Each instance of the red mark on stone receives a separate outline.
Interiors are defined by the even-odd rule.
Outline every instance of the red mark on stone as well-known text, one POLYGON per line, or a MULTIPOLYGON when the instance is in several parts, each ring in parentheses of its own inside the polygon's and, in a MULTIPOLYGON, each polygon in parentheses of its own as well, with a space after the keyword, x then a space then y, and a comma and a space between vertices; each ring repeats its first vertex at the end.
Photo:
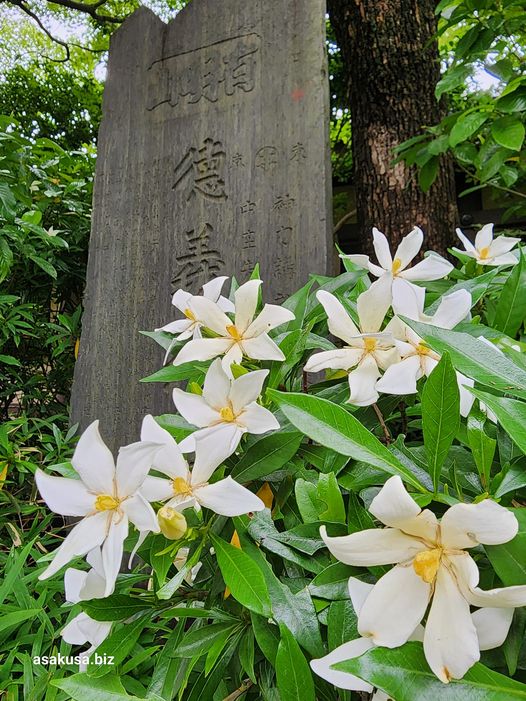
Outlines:
POLYGON ((296 88, 292 91, 291 96, 293 101, 297 102, 301 100, 305 95, 305 91, 301 88, 296 88))

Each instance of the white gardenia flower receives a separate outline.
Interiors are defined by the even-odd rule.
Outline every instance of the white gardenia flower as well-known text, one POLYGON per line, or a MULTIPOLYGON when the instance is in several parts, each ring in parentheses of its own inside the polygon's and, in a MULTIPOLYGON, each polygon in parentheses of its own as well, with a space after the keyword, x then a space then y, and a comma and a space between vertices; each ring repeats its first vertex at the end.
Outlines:
MULTIPOLYGON (((310 664, 315 673, 338 688, 357 691, 363 691, 371 693, 374 689, 371 685, 352 674, 333 669, 332 665, 357 657, 376 646, 371 637, 361 637, 343 644, 322 658, 312 660, 310 664)), ((481 608, 474 612, 471 617, 477 633, 479 650, 488 650, 498 647, 503 644, 508 634, 513 616, 513 608, 504 609, 492 608, 481 608)), ((375 585, 366 583, 354 577, 350 577, 348 585, 349 593, 355 613, 359 616, 363 605, 375 585)), ((419 623, 407 640, 424 642, 424 627, 419 623)), ((379 689, 370 701, 385 701, 390 697, 379 689)))
POLYGON ((180 448, 169 432, 160 427, 151 416, 146 416, 143 421, 141 433, 142 438, 164 444, 162 449, 155 456, 153 468, 167 477, 147 476, 141 487, 141 493, 149 501, 167 501, 166 505, 179 511, 192 507, 196 508, 205 507, 223 516, 236 516, 264 509, 264 504, 261 499, 231 478, 227 477, 210 485, 208 481, 219 463, 215 460, 210 460, 213 444, 218 440, 213 434, 195 439, 195 461, 192 471, 183 456, 180 448))
MULTIPOLYGON (((420 336, 395 315, 385 329, 394 335, 401 361, 390 366, 376 384, 376 388, 379 392, 397 395, 414 394, 417 390, 417 381, 425 376, 429 376, 440 360, 440 355, 431 349, 420 336)), ((419 292, 408 291, 398 298, 396 309, 404 316, 442 328, 452 329, 469 314, 472 302, 470 293, 465 290, 459 290, 443 298, 436 311, 431 317, 423 313, 425 291, 419 292)), ((474 381, 461 373, 456 372, 460 395, 460 412, 463 417, 468 415, 474 400, 473 396, 464 386, 474 387, 474 381)))
POLYGON ((520 238, 501 236, 494 238, 493 230, 494 224, 486 224, 476 234, 474 246, 458 227, 456 233, 463 244, 465 249, 464 251, 454 248, 452 249, 477 260, 477 264, 490 266, 509 265, 513 265, 517 263, 518 259, 514 254, 510 252, 513 247, 520 242, 520 238))
POLYGON ((469 606, 492 608, 484 627, 498 639, 501 630, 507 626, 510 616, 508 609, 526 605, 526 586, 515 586, 483 591, 478 587, 479 575, 477 565, 466 550, 481 544, 495 545, 509 542, 518 532, 517 519, 509 510, 488 499, 476 504, 457 504, 449 508, 439 522, 430 510, 421 510, 405 489, 399 476, 389 479, 371 503, 369 511, 388 528, 370 529, 341 537, 328 537, 324 526, 320 530, 321 536, 332 554, 344 564, 367 567, 394 564, 393 568, 378 581, 363 603, 358 618, 358 632, 364 637, 370 638, 375 645, 393 648, 404 644, 424 617, 430 603, 424 634, 424 651, 428 664, 437 677, 444 682, 461 678, 480 657, 480 644, 469 606))
MULTIPOLYGON (((66 600, 71 603, 98 598, 105 598, 106 587, 105 574, 101 551, 98 547, 87 553, 87 562, 92 566, 88 572, 73 568, 68 568, 65 573, 64 582, 66 600)), ((65 642, 74 645, 83 645, 90 642, 90 648, 83 654, 87 657, 104 641, 111 631, 112 622, 94 620, 87 614, 82 612, 69 622, 61 631, 61 635, 65 642)), ((109 593, 113 593, 113 588, 109 593)))
POLYGON ((444 277, 455 267, 445 259, 434 252, 412 267, 408 267, 411 262, 420 251, 423 241, 423 231, 416 226, 408 235, 403 238, 397 249, 393 258, 391 254, 388 241, 384 234, 377 229, 373 227, 373 244, 379 265, 373 264, 366 255, 342 255, 341 257, 349 260, 360 267, 368 269, 378 280, 373 283, 372 288, 377 287, 382 291, 378 298, 382 301, 384 316, 392 302, 407 289, 415 287, 412 282, 437 280, 444 277))
POLYGON ((205 377, 202 396, 184 391, 175 387, 173 391, 173 401, 179 413, 191 424, 196 426, 200 429, 184 440, 181 449, 185 452, 193 452, 195 448, 195 438, 208 436, 212 439, 208 443, 211 452, 209 456, 210 461, 218 465, 235 452, 244 433, 261 434, 280 428, 279 424, 271 412, 257 403, 269 370, 260 370, 247 373, 233 380, 224 371, 220 360, 216 359, 210 366, 205 377))
MULTIPOLYGON (((182 312, 185 318, 177 320, 155 330, 158 331, 165 331, 170 333, 177 334, 177 340, 186 340, 191 337, 196 338, 202 337, 200 331, 202 324, 193 309, 192 302, 194 295, 182 289, 178 289, 174 294, 172 298, 172 303, 178 310, 182 312)), ((212 279, 212 280, 202 286, 203 297, 210 300, 214 303, 224 312, 233 312, 235 309, 233 303, 228 299, 220 294, 224 284, 228 277, 222 276, 212 279)))
POLYGON ((304 367, 306 372, 317 372, 323 369, 343 370, 350 371, 348 377, 350 392, 349 402, 358 406, 367 406, 377 401, 379 395, 375 387, 381 372, 400 359, 393 336, 388 333, 379 333, 384 316, 378 288, 374 289, 374 284, 370 289, 360 295, 357 301, 357 308, 359 320, 359 329, 355 324, 340 301, 331 293, 321 290, 317 292, 317 298, 324 308, 328 318, 328 326, 331 333, 344 341, 346 345, 341 349, 320 352, 311 356, 304 367))
POLYGON ((259 315, 255 317, 261 280, 250 280, 235 291, 235 316, 233 321, 212 301, 203 297, 193 297, 192 302, 192 310, 203 326, 215 334, 215 338, 204 338, 191 340, 183 347, 173 361, 174 366, 193 361, 205 361, 221 355, 224 370, 229 374, 231 363, 241 363, 243 356, 257 360, 285 360, 285 355, 268 335, 268 331, 294 319, 294 314, 281 306, 266 304, 259 315))
POLYGON ((72 529, 56 552, 52 561, 38 579, 47 579, 73 558, 84 555, 95 548, 102 545, 102 560, 106 585, 104 596, 109 595, 113 589, 122 559, 124 541, 128 534, 129 521, 141 531, 159 531, 155 513, 139 491, 160 446, 154 443, 138 442, 119 449, 116 467, 110 451, 104 443, 99 432, 98 421, 93 421, 80 438, 71 461, 80 478, 74 479, 51 476, 37 468, 36 483, 43 499, 51 510, 61 515, 83 517, 72 529))

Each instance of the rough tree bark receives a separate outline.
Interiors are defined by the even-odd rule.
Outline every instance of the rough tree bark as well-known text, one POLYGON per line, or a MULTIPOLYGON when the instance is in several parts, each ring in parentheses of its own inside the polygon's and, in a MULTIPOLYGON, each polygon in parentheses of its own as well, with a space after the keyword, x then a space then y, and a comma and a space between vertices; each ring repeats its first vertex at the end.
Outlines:
POLYGON ((425 195, 418 186, 416 169, 402 163, 392 166, 393 147, 421 132, 422 126, 435 124, 442 117, 442 106, 435 100, 434 91, 440 75, 437 42, 432 38, 436 30, 435 4, 434 0, 328 0, 328 8, 333 29, 342 53, 348 85, 352 126, 352 143, 358 219, 363 252, 371 253, 371 227, 376 226, 385 233, 394 246, 416 224, 424 230, 426 247, 443 253, 453 239, 458 216, 456 204, 453 167, 451 161, 443 157, 437 179, 425 195))

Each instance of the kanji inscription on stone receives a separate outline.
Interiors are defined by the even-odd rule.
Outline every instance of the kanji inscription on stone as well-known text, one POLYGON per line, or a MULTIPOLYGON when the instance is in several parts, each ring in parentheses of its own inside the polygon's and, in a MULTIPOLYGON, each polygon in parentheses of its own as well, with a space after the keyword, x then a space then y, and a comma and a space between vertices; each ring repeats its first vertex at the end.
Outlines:
POLYGON ((158 328, 175 318, 170 296, 179 286, 196 294, 208 278, 218 275, 234 276, 242 283, 259 262, 265 301, 280 302, 308 280, 309 273, 331 274, 333 257, 328 136, 329 105, 325 42, 325 0, 192 0, 166 25, 145 6, 139 9, 112 35, 99 141, 83 329, 74 381, 72 419, 83 427, 99 417, 102 433, 113 448, 138 439, 141 420, 146 413, 156 415, 171 411, 170 386, 140 383, 140 379, 160 369, 164 351, 140 332, 158 328))

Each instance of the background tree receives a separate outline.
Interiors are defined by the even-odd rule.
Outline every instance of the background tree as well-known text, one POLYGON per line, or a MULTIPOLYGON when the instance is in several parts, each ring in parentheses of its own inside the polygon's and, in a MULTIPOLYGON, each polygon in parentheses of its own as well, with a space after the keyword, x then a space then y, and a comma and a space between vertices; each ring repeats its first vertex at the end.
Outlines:
POLYGON ((395 243, 416 224, 426 230, 428 246, 443 251, 451 240, 457 220, 453 167, 450 159, 442 158, 432 162, 432 167, 421 171, 419 180, 414 169, 402 162, 393 165, 393 150, 405 141, 420 134, 423 126, 435 124, 443 115, 443 106, 437 102, 434 90, 440 78, 438 46, 436 39, 435 3, 430 0, 398 0, 392 3, 381 0, 329 0, 328 5, 332 27, 341 52, 343 77, 352 124, 353 183, 356 189, 357 211, 361 241, 366 252, 370 252, 372 226, 377 226, 395 243))

